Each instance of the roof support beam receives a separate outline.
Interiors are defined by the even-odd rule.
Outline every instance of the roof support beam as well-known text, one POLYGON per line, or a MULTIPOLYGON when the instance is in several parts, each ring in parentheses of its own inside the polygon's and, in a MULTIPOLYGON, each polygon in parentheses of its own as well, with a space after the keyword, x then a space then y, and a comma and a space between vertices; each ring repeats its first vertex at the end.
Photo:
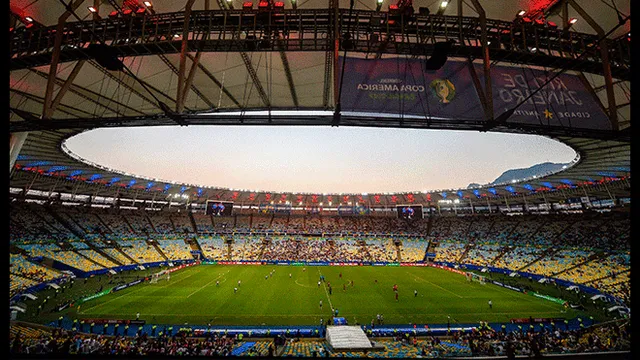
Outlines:
POLYGON ((282 39, 278 38, 277 41, 278 46, 281 50, 279 51, 284 70, 290 90, 294 105, 296 108, 300 106, 299 105, 295 87, 292 77, 291 71, 285 51, 282 39))
MULTIPOLYGON (((59 104, 60 109, 56 109, 63 113, 67 114, 71 116, 77 116, 68 110, 72 110, 83 114, 86 116, 93 116, 93 114, 83 110, 63 104, 59 104)), ((13 89, 9 89, 9 91, 21 96, 28 98, 30 100, 35 101, 41 104, 45 103, 44 102, 44 98, 39 96, 24 92, 19 90, 13 89)), ((34 114, 34 118, 38 116, 34 114)))
POLYGON ((29 132, 17 132, 10 135, 10 173, 13 168, 22 147, 23 146, 29 132))
POLYGON ((179 114, 183 111, 184 105, 184 100, 183 85, 186 89, 184 82, 185 71, 186 67, 186 54, 188 46, 189 23, 191 11, 191 9, 195 0, 188 0, 185 6, 184 17, 184 21, 179 65, 178 74, 177 99, 176 104, 176 110, 179 114))
POLYGON ((612 126, 615 131, 619 130, 619 127, 617 115, 617 110, 613 85, 613 79, 611 71, 611 65, 609 59, 609 54, 607 42, 604 31, 597 23, 583 8, 579 6, 575 0, 566 0, 578 13, 596 32, 601 39, 599 44, 601 57, 603 68, 603 75, 605 82, 608 104, 608 113, 612 126))
POLYGON ((251 61, 246 52, 242 51, 240 54, 250 76, 257 91, 265 106, 270 109, 271 105, 268 97, 259 79, 255 70, 252 65, 251 61))
POLYGON ((483 58, 484 71, 485 87, 484 91, 485 95, 484 102, 485 100, 485 110, 489 117, 486 119, 493 121, 494 116, 493 109, 493 103, 492 86, 490 70, 491 66, 491 62, 489 52, 487 33, 487 20, 485 11, 478 0, 471 0, 471 2, 479 16, 481 32, 481 43, 483 58))
POLYGON ((108 77, 116 82, 121 86, 127 89, 142 99, 158 108, 158 104, 153 100, 143 94, 122 80, 118 77, 112 74, 112 73, 101 66, 94 60, 90 60, 90 64, 94 66, 98 70, 108 77))
MULTIPOLYGON (((240 51, 240 54, 249 74, 251 77, 254 85, 255 85, 258 92, 264 104, 269 108, 271 107, 268 97, 265 92, 260 82, 248 56, 245 51, 240 51)), ((223 0, 217 0, 218 3, 221 9, 228 9, 229 7, 227 2, 223 0)))
MULTIPOLYGON (((173 72, 175 74, 179 76, 179 69, 174 66, 171 62, 165 55, 161 54, 159 57, 173 72)), ((194 91, 210 108, 213 108, 214 106, 209 99, 200 92, 195 86, 191 85, 190 89, 194 91)), ((176 104, 176 110, 178 103, 178 99, 174 100, 173 100, 176 104)), ((183 77, 184 79, 184 74, 183 77)))
MULTIPOLYGON (((228 97, 233 101, 236 106, 241 107, 241 104, 235 98, 223 85, 209 70, 200 63, 198 61, 197 65, 199 69, 203 71, 203 73, 219 87, 222 91, 228 97)), ((190 54, 186 54, 191 60, 195 62, 195 58, 190 54)))
POLYGON ((45 101, 43 105, 43 118, 50 118, 53 112, 51 109, 54 87, 60 58, 61 46, 64 33, 63 32, 67 18, 85 1, 83 0, 75 0, 70 6, 71 11, 67 10, 59 17, 56 31, 56 35, 53 48, 52 57, 49 69, 45 94, 45 101))
MULTIPOLYGON (((119 115, 121 115, 119 112, 97 100, 98 99, 103 98, 103 95, 82 87, 78 85, 72 84, 68 90, 73 93, 119 115), (95 99, 83 93, 85 92, 97 97, 97 99, 95 99)), ((109 101, 141 115, 146 115, 139 110, 119 102, 113 99, 109 99, 109 101)), ((31 71, 41 76, 42 77, 47 78, 47 74, 38 70, 34 69, 28 69, 31 71)), ((65 81, 54 76, 54 81, 61 85, 65 81)))
POLYGON ((178 112, 182 112, 184 105, 189 93, 189 89, 192 85, 193 80, 196 72, 198 68, 199 61, 202 53, 198 51, 195 56, 192 60, 192 64, 183 89, 181 101, 182 101, 182 104, 179 104, 178 112))
MULTIPOLYGON (((606 89, 607 85, 605 84, 594 88, 593 89, 596 93, 601 91, 605 89, 606 89)), ((616 85, 624 82, 628 80, 620 79, 618 79, 614 81, 613 80, 612 85, 616 85)))
POLYGON ((63 97, 72 84, 84 64, 86 60, 79 60, 75 65, 70 74, 67 78, 62 86, 59 90, 57 94, 49 108, 50 113, 45 115, 44 119, 49 119, 53 114, 57 108, 61 101, 63 97))

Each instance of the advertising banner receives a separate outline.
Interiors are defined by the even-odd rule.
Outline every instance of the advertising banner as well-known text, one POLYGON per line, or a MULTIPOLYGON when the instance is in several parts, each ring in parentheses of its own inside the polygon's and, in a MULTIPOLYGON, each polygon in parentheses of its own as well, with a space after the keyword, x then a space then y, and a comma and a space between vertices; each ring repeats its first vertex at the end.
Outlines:
POLYGON ((126 284, 120 285, 117 286, 112 289, 112 292, 114 292, 133 286, 142 282, 143 282, 143 279, 139 279, 126 284))
MULTIPOLYGON (((468 61, 448 60, 440 70, 424 71, 424 58, 411 58, 401 57, 381 59, 339 58, 339 64, 345 66, 340 109, 345 112, 400 114, 424 117, 435 123, 440 120, 487 121, 477 90, 474 85, 468 61)), ((499 64, 491 67, 492 92, 494 118, 513 108, 551 79, 544 87, 516 109, 506 122, 554 127, 599 130, 611 130, 611 124, 601 105, 579 76, 564 72, 553 79, 555 71, 539 70, 521 66, 510 66, 499 64)), ((481 85, 484 84, 484 73, 482 64, 473 64, 481 85)))
POLYGON ((501 283, 497 281, 491 281, 491 283, 492 283, 499 286, 512 290, 520 292, 523 292, 523 290, 506 284, 501 283))
POLYGON ((95 294, 82 299, 78 301, 78 304, 81 304, 88 301, 105 295, 111 292, 112 288, 110 288, 95 294))
POLYGON ((341 105, 342 111, 368 112, 415 115, 427 117, 467 120, 484 120, 484 115, 481 103, 474 87, 467 62, 448 61, 441 70, 424 72, 424 59, 403 58, 375 59, 347 58, 340 57, 339 62, 340 70, 344 63, 344 81, 342 85, 341 105))
POLYGON ((540 294, 533 292, 530 293, 530 294, 536 297, 551 301, 559 304, 563 304, 567 301, 546 295, 540 294))
MULTIPOLYGON (((509 122, 556 127, 575 128, 598 130, 611 130, 611 123, 601 106, 577 75, 564 73, 559 75, 550 82, 523 104, 519 106, 512 116, 507 121, 509 122)), ((522 67, 514 67, 499 65, 491 68, 491 73, 494 113, 497 116, 521 102, 548 80, 554 76, 555 71, 545 71, 522 67)), ((482 65, 476 64, 476 71, 482 79, 482 65)))
POLYGON ((431 264, 430 266, 446 270, 452 272, 457 273, 462 275, 466 275, 466 272, 461 271, 456 269, 445 266, 435 264, 431 264))
POLYGON ((98 324, 118 324, 139 325, 143 325, 145 324, 145 320, 136 320, 114 319, 105 319, 97 318, 93 319, 89 318, 88 319, 84 319, 85 324, 89 324, 93 323, 98 324))

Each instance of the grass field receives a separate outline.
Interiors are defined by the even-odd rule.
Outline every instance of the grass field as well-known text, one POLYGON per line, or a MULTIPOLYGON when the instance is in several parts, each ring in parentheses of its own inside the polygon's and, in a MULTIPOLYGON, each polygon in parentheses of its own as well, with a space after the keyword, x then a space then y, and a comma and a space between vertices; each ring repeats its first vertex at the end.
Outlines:
POLYGON ((78 318, 104 318, 133 319, 138 311, 146 322, 181 324, 250 325, 317 325, 322 317, 326 322, 331 316, 331 308, 337 308, 340 316, 344 317, 351 323, 369 324, 377 313, 382 313, 386 324, 432 323, 446 323, 448 314, 452 318, 451 323, 475 323, 479 321, 508 322, 511 318, 538 317, 575 317, 572 310, 567 311, 560 305, 493 285, 467 281, 464 276, 439 269, 427 267, 326 267, 219 265, 199 265, 172 273, 170 280, 161 280, 156 284, 144 283, 82 304, 78 318), (328 294, 326 284, 317 285, 321 273, 332 286, 332 295, 328 294), (399 298, 397 302, 392 288, 395 283, 399 287, 399 298), (491 310, 488 305, 489 299, 494 304, 491 310), (418 296, 414 297, 414 289, 418 291, 418 296), (233 287, 240 288, 235 294, 233 287), (274 275, 266 278, 272 270, 274 275), (352 279, 355 286, 348 285, 352 279))

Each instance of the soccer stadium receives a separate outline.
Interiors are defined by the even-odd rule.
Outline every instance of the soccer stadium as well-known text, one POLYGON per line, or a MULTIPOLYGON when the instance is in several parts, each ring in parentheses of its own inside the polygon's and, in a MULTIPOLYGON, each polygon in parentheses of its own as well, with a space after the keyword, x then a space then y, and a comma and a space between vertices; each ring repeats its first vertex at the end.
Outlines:
POLYGON ((245 357, 512 358, 533 357, 631 359, 631 340, 630 0, 289 0, 285 1, 193 0, 10 0, 9 73, 10 182, 9 265, 10 356, 35 358, 164 356, 245 357), (559 146, 570 151, 565 162, 532 164, 520 169, 503 161, 519 150, 544 158, 559 146), (243 172, 218 165, 215 180, 201 180, 208 162, 225 163, 240 154, 266 163, 243 172), (441 171, 421 157, 431 151, 443 159, 468 144, 476 154, 441 171), (229 127, 241 134, 281 130, 287 140, 259 138, 228 144, 221 139, 229 127), (336 169, 312 182, 306 177, 312 170, 350 168, 350 162, 372 164, 347 182, 336 169), (110 159, 131 160, 152 143, 160 147, 141 164, 126 169, 110 159), (501 139, 471 147, 464 136, 532 139, 531 145, 501 139), (323 150, 345 147, 336 167, 324 167, 323 150), (333 141, 348 132, 382 134, 362 145, 355 139, 333 141), (417 168, 444 176, 445 186, 422 182, 417 168), (207 133, 219 148, 203 154, 196 137, 207 133), (277 169, 283 181, 258 186, 267 168, 277 169), (426 135, 447 132, 450 146, 440 146, 426 135), (300 169, 289 167, 308 154, 320 156, 300 169), (313 146, 293 145, 305 130, 312 136, 313 146), (367 185, 379 180, 396 185, 387 191, 367 185), (382 147, 395 135, 406 147, 382 147), (269 162, 276 150, 287 154, 285 160, 269 162), (503 175, 488 180, 496 163, 503 175), (172 179, 152 174, 172 170, 172 179), (189 166, 162 161, 175 157, 189 166), (176 141, 187 130, 192 138, 176 141), (112 158, 93 157, 98 150, 112 158))

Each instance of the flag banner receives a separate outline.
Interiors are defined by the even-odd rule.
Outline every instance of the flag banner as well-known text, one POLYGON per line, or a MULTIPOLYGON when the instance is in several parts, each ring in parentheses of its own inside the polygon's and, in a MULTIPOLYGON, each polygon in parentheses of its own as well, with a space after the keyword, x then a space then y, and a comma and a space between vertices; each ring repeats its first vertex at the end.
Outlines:
MULTIPOLYGON (((342 112, 418 116, 431 123, 456 121, 483 122, 487 120, 478 92, 474 84, 468 62, 451 59, 439 70, 425 71, 423 58, 412 58, 402 57, 379 59, 348 58, 339 57, 340 72, 345 66, 340 103, 342 112)), ((508 123, 593 130, 611 130, 611 124, 600 103, 578 75, 563 73, 554 78, 539 91, 518 107, 508 119, 508 123)), ((539 70, 521 66, 492 65, 491 72, 494 118, 513 108, 553 77, 556 70, 539 70)), ((474 63, 474 69, 480 83, 484 88, 484 73, 482 64, 474 63)), ((398 121, 398 116, 390 117, 388 121, 398 121)))

